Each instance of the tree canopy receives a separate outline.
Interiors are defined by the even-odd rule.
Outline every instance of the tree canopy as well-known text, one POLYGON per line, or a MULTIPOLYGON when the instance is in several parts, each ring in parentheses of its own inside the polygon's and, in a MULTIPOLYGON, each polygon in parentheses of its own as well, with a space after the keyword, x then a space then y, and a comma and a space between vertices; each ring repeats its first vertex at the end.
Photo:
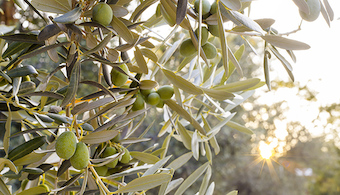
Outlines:
MULTIPOLYGON (((212 2, 205 0, 188 1, 184 0, 147 0, 143 1, 123 0, 98 1, 94 0, 17 0, 16 3, 22 15, 26 12, 34 12, 36 20, 26 20, 29 24, 26 29, 14 28, 0 36, 0 86, 0 110, 3 121, 2 157, 0 161, 0 169, 3 173, 0 179, 0 191, 4 194, 47 194, 51 193, 86 194, 147 194, 150 189, 156 189, 159 194, 184 194, 191 185, 202 178, 200 188, 194 190, 200 194, 214 194, 215 183, 211 180, 213 158, 222 151, 216 138, 222 127, 228 126, 241 132, 246 136, 251 135, 254 131, 233 120, 236 113, 233 109, 253 95, 255 89, 266 86, 271 89, 269 70, 270 59, 278 59, 294 82, 291 63, 281 53, 286 52, 295 61, 294 51, 310 49, 308 44, 291 39, 272 28, 275 20, 267 18, 254 20, 245 14, 250 11, 252 0, 224 0, 212 2), (263 47, 263 62, 265 77, 264 81, 258 78, 245 78, 246 66, 239 61, 242 57, 256 52, 255 47, 263 47), (199 166, 187 177, 176 177, 176 172, 192 158, 200 162, 199 166), (176 155, 169 153, 172 140, 181 143, 186 152, 176 155), (156 121, 148 118, 162 118, 161 128, 151 133, 156 121), (228 44, 228 36, 241 39, 242 44, 228 44), (248 41, 257 36, 264 42, 264 46, 248 41), (21 188, 7 187, 13 181, 21 181, 21 188), (42 55, 48 56, 48 63, 42 59, 42 55), (166 29, 159 32, 158 27, 166 29)), ((302 19, 308 21, 315 20, 321 13, 328 24, 333 18, 333 12, 327 0, 294 0, 302 19)), ((238 193, 230 188, 230 195, 238 193)))

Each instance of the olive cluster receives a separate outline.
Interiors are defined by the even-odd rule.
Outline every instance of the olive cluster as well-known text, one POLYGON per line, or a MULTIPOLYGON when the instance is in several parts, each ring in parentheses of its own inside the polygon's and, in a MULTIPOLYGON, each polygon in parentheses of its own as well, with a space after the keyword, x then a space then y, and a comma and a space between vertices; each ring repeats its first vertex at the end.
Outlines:
MULTIPOLYGON (((115 147, 109 146, 104 149, 105 150, 101 153, 100 157, 103 158, 109 157, 118 153, 119 152, 118 150, 120 150, 124 151, 124 153, 120 158, 118 157, 106 164, 102 166, 96 166, 94 167, 96 171, 99 176, 104 176, 108 175, 108 172, 110 175, 110 172, 114 171, 118 163, 119 162, 125 164, 129 163, 131 158, 130 152, 126 148, 122 147, 121 147, 117 150, 118 149, 115 147)), ((100 147, 99 148, 100 150, 100 147)))
POLYGON ((58 137, 56 141, 55 150, 58 156, 61 158, 66 160, 70 160, 71 165, 76 169, 80 170, 85 168, 88 166, 89 160, 89 152, 87 146, 82 142, 77 143, 77 139, 74 133, 70 131, 65 131, 58 137))
POLYGON ((165 85, 163 86, 162 86, 156 91, 152 89, 144 90, 139 90, 141 91, 137 94, 136 95, 136 99, 133 105, 132 110, 135 111, 140 110, 144 108, 144 105, 145 101, 146 103, 157 107, 162 108, 164 104, 163 100, 165 100, 169 99, 173 96, 174 92, 173 86, 165 85))
MULTIPOLYGON (((204 27, 202 27, 201 30, 201 42, 202 48, 205 54, 208 59, 212 59, 216 57, 217 53, 217 50, 215 46, 209 42, 208 43, 209 33, 210 35, 208 28, 204 27)), ((193 55, 196 54, 197 51, 191 39, 187 39, 181 44, 180 48, 180 52, 182 56, 188 57, 193 55)), ((199 35, 199 30, 198 27, 195 31, 195 34, 197 38, 199 35)))

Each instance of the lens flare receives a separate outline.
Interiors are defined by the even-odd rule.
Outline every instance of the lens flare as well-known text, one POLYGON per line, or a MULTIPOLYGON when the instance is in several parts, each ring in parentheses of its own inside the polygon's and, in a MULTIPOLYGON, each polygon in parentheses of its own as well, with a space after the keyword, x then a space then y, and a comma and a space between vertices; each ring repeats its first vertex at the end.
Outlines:
POLYGON ((271 145, 264 143, 266 142, 260 142, 260 144, 259 148, 261 157, 265 159, 270 159, 270 158, 273 154, 273 150, 272 146, 269 146, 271 145))

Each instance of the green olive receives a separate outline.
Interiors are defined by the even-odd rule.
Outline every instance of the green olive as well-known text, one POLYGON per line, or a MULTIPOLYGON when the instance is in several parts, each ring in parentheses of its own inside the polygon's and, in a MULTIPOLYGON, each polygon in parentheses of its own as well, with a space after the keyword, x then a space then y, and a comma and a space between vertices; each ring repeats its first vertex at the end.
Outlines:
POLYGON ((147 97, 151 92, 155 92, 154 91, 153 89, 146 89, 144 90, 140 90, 140 93, 145 97, 147 97))
MULTIPOLYGON (((209 1, 207 0, 202 0, 202 15, 204 15, 208 13, 209 13, 210 9, 211 9, 211 5, 209 1)), ((199 1, 201 0, 195 0, 194 5, 194 7, 197 13, 199 13, 199 1)))
POLYGON ((131 159, 130 152, 129 153, 128 149, 124 148, 123 149, 125 152, 121 158, 120 162, 125 164, 130 162, 130 157, 131 159))
POLYGON ((165 86, 161 86, 157 91, 157 92, 159 95, 161 99, 166 100, 172 98, 172 97, 174 93, 174 88, 172 86, 168 85, 163 85, 165 86))
POLYGON ((195 54, 196 53, 196 49, 191 39, 187 39, 184 41, 183 42, 180 47, 180 54, 186 57, 188 57, 195 54))
POLYGON ((45 184, 41 184, 37 186, 45 188, 46 192, 50 192, 50 188, 45 184))
POLYGON ((306 13, 300 10, 299 12, 302 19, 303 19, 310 22, 313 21, 317 19, 320 13, 321 9, 320 1, 318 0, 306 0, 307 3, 309 8, 309 14, 306 13))
POLYGON ((212 44, 208 42, 206 44, 202 46, 202 48, 205 54, 208 59, 212 59, 216 57, 217 53, 217 51, 216 47, 212 44))
MULTIPOLYGON (((202 27, 201 30, 201 43, 202 45, 206 43, 208 39, 209 35, 209 32, 207 28, 206 27, 202 27)), ((195 33, 198 40, 199 38, 199 34, 198 29, 199 31, 198 27, 195 31, 195 33)))
POLYGON ((154 106, 158 104, 160 100, 160 97, 158 93, 154 92, 152 93, 150 93, 147 97, 147 103, 151 105, 155 105, 154 106))
POLYGON ((104 166, 99 166, 101 167, 94 167, 94 168, 99 176, 106 176, 106 175, 108 171, 108 167, 104 166))
POLYGON ((215 0, 211 5, 210 14, 214 14, 217 13, 217 3, 215 0))
MULTIPOLYGON (((106 148, 103 153, 102 156, 104 158, 110 156, 111 156, 117 153, 117 152, 116 148, 112 147, 106 147, 106 148)), ((107 167, 112 168, 116 167, 116 166, 118 162, 118 158, 114 160, 107 164, 106 165, 107 167)))
POLYGON ((134 103, 133 104, 132 110, 135 111, 140 110, 144 108, 144 100, 142 96, 143 95, 138 94, 136 97, 136 99, 134 103))
POLYGON ((83 169, 87 167, 89 162, 89 152, 87 147, 83 142, 79 142, 78 144, 77 142, 76 150, 74 154, 70 159, 70 162, 71 164, 74 168, 79 170, 83 169))
POLYGON ((211 34, 216 37, 219 37, 219 30, 218 25, 208 25, 208 29, 211 34))
POLYGON ((92 10, 93 21, 97 22, 103 25, 104 26, 106 26, 110 24, 112 20, 113 16, 113 12, 111 8, 108 4, 101 2, 94 6, 94 8, 92 10))
POLYGON ((164 106, 164 101, 161 99, 157 105, 156 106, 156 107, 161 108, 165 107, 164 106))
MULTIPOLYGON (((115 69, 112 69, 111 74, 111 78, 112 82, 115 86, 120 87, 124 85, 127 81, 129 77, 126 75, 122 73, 115 69)), ((129 70, 126 64, 123 64, 119 66, 124 72, 128 74, 129 72, 129 70)))
POLYGON ((76 150, 77 140, 77 139, 74 133, 70 131, 65 131, 58 137, 56 141, 55 148, 57 154, 60 158, 68 160, 69 159, 73 156, 76 150))

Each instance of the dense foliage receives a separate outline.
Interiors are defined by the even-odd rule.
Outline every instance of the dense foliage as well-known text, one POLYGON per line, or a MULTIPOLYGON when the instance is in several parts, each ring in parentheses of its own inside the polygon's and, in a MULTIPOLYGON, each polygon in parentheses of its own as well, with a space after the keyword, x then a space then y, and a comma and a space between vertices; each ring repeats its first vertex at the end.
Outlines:
MULTIPOLYGON (((226 125, 247 134, 253 134, 251 130, 231 120, 236 113, 230 111, 251 96, 256 88, 266 85, 270 90, 269 61, 273 55, 281 61, 293 81, 292 66, 279 52, 287 51, 294 60, 293 50, 302 50, 310 48, 307 44, 286 38, 270 27, 275 21, 271 19, 253 20, 244 14, 251 4, 251 0, 223 0, 212 3, 205 0, 188 1, 184 0, 147 0, 143 1, 121 0, 101 2, 93 0, 27 0, 15 2, 23 9, 32 10, 45 22, 30 32, 11 32, 0 36, 1 66, 1 77, 0 110, 4 121, 3 156, 0 160, 0 169, 3 173, 0 179, 0 191, 4 194, 30 194, 69 193, 89 194, 93 193, 108 194, 146 194, 149 189, 158 188, 158 194, 166 194, 173 190, 175 195, 182 194, 204 174, 200 188, 195 190, 201 194, 214 194, 215 183, 210 181, 214 152, 217 156, 221 149, 216 139, 221 128, 226 125), (264 40, 264 58, 265 82, 257 78, 243 78, 243 65, 239 63, 246 47, 253 48, 247 39, 253 35, 264 40), (148 131, 153 127, 154 123, 147 124, 147 128, 140 130, 148 115, 153 110, 163 117, 162 128, 158 130, 158 137, 165 137, 160 144, 148 145, 149 137, 148 131), (175 172, 192 158, 204 163, 185 178, 174 178, 175 172), (51 70, 48 64, 42 64, 45 71, 27 63, 30 59, 46 52, 50 59, 59 65, 51 70), (168 153, 172 139, 182 143, 188 152, 175 157, 168 153), (244 39, 244 45, 229 48, 225 37, 236 35, 244 39), (14 181, 21 181, 21 188, 10 190, 7 185, 14 181), (90 69, 98 74, 95 79, 84 76, 90 69), (160 26, 165 29, 160 36, 155 30, 160 26), (17 136, 25 139, 19 143, 13 141, 17 136), (231 76, 236 74, 239 81, 231 81, 231 76), (48 20, 43 13, 50 13, 48 20), (224 24, 233 24, 230 29, 224 24)), ((332 20, 332 11, 326 0, 322 3, 317 1, 294 0, 305 20, 315 20, 321 11, 326 21, 332 20)), ((238 194, 234 190, 229 194, 238 194)))

